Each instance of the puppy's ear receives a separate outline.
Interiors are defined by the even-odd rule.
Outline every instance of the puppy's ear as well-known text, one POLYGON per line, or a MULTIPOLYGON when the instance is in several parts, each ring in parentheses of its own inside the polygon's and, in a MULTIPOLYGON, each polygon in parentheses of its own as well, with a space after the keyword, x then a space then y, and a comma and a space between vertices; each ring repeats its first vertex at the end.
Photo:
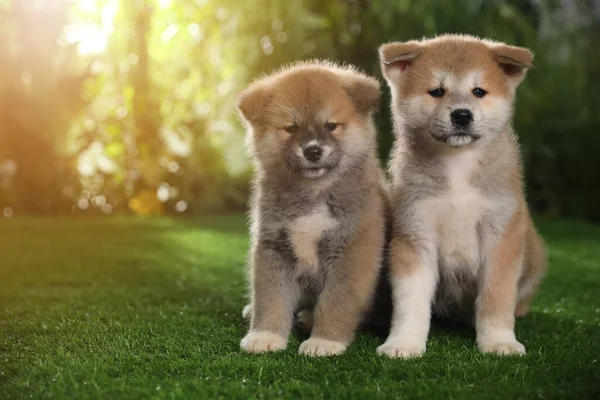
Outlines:
POLYGON ((271 95, 269 90, 262 85, 256 84, 252 84, 240 94, 238 98, 237 107, 240 113, 245 120, 250 123, 254 121, 263 114, 268 104, 271 95))
POLYGON ((346 90, 349 96, 359 112, 365 114, 377 110, 379 100, 381 95, 380 84, 376 79, 359 73, 351 72, 342 77, 342 84, 346 90))
POLYGON ((410 67, 414 60, 420 56, 423 50, 423 46, 419 43, 415 41, 410 41, 408 42, 397 42, 385 44, 379 47, 379 53, 382 72, 388 82, 397 82, 402 76, 406 69, 410 67))
POLYGON ((531 51, 525 48, 501 44, 492 47, 492 51, 494 58, 504 73, 510 85, 515 89, 524 78, 528 69, 532 68, 534 55, 531 51))

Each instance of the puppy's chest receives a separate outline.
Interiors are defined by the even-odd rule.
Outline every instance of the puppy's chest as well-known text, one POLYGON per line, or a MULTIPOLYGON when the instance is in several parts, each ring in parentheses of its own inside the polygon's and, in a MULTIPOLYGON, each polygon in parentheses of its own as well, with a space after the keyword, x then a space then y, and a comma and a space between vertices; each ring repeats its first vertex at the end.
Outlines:
POLYGON ((444 195, 432 201, 433 205, 431 210, 433 235, 435 236, 437 247, 440 279, 434 303, 434 310, 441 315, 452 315, 467 319, 471 314, 476 292, 476 279, 481 263, 481 243, 479 226, 483 221, 484 214, 490 209, 490 201, 481 194, 479 189, 469 186, 462 186, 459 191, 456 187, 444 195))
POLYGON ((437 244, 439 261, 448 267, 456 267, 474 269, 478 267, 480 255, 480 240, 478 232, 478 227, 485 213, 489 211, 493 203, 484 195, 480 189, 472 185, 469 178, 476 166, 476 162, 471 160, 457 160, 447 165, 448 188, 437 196, 429 198, 423 201, 421 211, 427 224, 429 232, 437 244))
POLYGON ((298 261, 298 268, 301 272, 316 273, 320 265, 320 243, 325 240, 326 236, 339 227, 339 221, 332 216, 327 206, 324 204, 317 207, 308 214, 297 217, 289 222, 286 229, 291 247, 298 261))
POLYGON ((479 256, 479 236, 477 230, 478 225, 484 213, 488 208, 488 202, 475 188, 459 193, 451 192, 434 202, 432 214, 436 219, 434 225, 436 231, 440 258, 444 263, 454 265, 472 265, 478 262, 479 256))

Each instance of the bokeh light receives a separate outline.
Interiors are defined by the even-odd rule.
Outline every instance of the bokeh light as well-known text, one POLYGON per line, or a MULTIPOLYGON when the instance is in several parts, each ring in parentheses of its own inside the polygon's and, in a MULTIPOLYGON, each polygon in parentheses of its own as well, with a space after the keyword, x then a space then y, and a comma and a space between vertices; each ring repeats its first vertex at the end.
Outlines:
MULTIPOLYGON (((600 144, 595 133, 600 125, 597 67, 600 55, 595 49, 600 35, 600 7, 597 2, 501 1, 415 2, 405 0, 373 2, 346 1, 326 2, 235 2, 211 0, 56 0, 50 1, 0 0, 0 19, 0 89, 0 135, 0 212, 8 207, 19 215, 34 212, 93 214, 138 213, 157 216, 166 213, 244 210, 252 171, 236 109, 236 96, 252 79, 296 60, 324 58, 350 63, 381 79, 376 49, 381 43, 451 32, 467 32, 534 49, 536 67, 519 88, 515 125, 521 136, 530 205, 534 211, 555 216, 574 216, 600 220, 600 208, 595 206, 600 170, 596 163, 600 144)), ((386 87, 379 112, 375 114, 381 159, 385 162, 393 141, 386 87)))
POLYGON ((11 218, 14 214, 13 209, 9 207, 5 207, 3 210, 3 216, 7 218, 11 218))

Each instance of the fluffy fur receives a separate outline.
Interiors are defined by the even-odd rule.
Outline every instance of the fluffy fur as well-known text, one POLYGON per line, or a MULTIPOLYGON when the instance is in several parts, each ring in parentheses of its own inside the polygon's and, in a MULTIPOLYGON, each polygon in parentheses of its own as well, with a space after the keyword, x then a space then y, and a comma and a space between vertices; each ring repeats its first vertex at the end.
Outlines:
POLYGON ((311 62, 290 67, 255 82, 240 95, 239 110, 247 126, 247 143, 256 165, 253 195, 251 202, 252 242, 249 259, 250 269, 251 303, 244 310, 244 315, 251 318, 249 334, 241 341, 241 348, 249 353, 285 349, 293 321, 294 313, 298 313, 298 324, 311 331, 310 338, 300 345, 299 353, 317 356, 340 354, 352 340, 355 329, 369 308, 380 271, 384 244, 384 195, 381 172, 376 157, 376 135, 371 116, 376 107, 380 94, 379 82, 351 68, 322 62, 311 62), (318 147, 318 160, 310 155, 318 147))
POLYGON ((511 126, 515 90, 532 64, 533 54, 526 49, 466 36, 448 35, 429 40, 385 44, 379 49, 382 70, 391 90, 396 141, 390 166, 393 215, 393 238, 390 246, 394 312, 390 336, 377 352, 394 357, 409 357, 421 355, 425 351, 432 308, 438 314, 475 323, 478 348, 483 352, 501 354, 523 354, 526 350, 514 335, 515 316, 525 314, 546 268, 543 244, 532 223, 523 194, 522 166, 517 139, 511 126))

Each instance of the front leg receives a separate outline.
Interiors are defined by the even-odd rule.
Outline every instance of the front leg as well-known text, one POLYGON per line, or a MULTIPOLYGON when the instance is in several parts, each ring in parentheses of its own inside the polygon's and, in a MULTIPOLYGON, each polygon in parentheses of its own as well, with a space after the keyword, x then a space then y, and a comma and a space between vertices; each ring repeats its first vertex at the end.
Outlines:
POLYGON ((391 357, 398 357, 407 358, 420 356, 425 352, 431 317, 431 306, 437 283, 438 270, 436 253, 432 243, 426 240, 425 245, 419 245, 402 236, 395 236, 390 245, 390 275, 392 287, 393 310, 391 330, 386 342, 377 348, 377 352, 391 357))
POLYGON ((495 240, 491 232, 483 232, 487 236, 482 237, 484 245, 483 249, 488 251, 481 256, 484 261, 479 279, 479 291, 476 303, 476 321, 477 343, 480 352, 504 355, 520 355, 525 354, 525 347, 516 340, 514 331, 518 281, 523 262, 524 242, 524 226, 521 213, 517 212, 513 217, 500 237, 495 240))
POLYGON ((241 340, 241 348, 247 352, 258 353, 286 349, 288 338, 292 325, 293 311, 297 298, 297 291, 292 283, 292 279, 287 272, 292 266, 285 266, 286 260, 277 251, 262 243, 258 243, 253 250, 251 272, 251 282, 252 298, 249 312, 251 319, 250 332, 241 340))
POLYGON ((359 238, 351 242, 341 260, 330 266, 324 289, 320 295, 314 310, 313 319, 314 324, 310 338, 301 344, 299 353, 314 356, 323 356, 336 355, 342 353, 353 339, 356 330, 365 312, 369 307, 381 268, 384 244, 383 220, 380 224, 371 221, 369 228, 363 231, 359 238))

